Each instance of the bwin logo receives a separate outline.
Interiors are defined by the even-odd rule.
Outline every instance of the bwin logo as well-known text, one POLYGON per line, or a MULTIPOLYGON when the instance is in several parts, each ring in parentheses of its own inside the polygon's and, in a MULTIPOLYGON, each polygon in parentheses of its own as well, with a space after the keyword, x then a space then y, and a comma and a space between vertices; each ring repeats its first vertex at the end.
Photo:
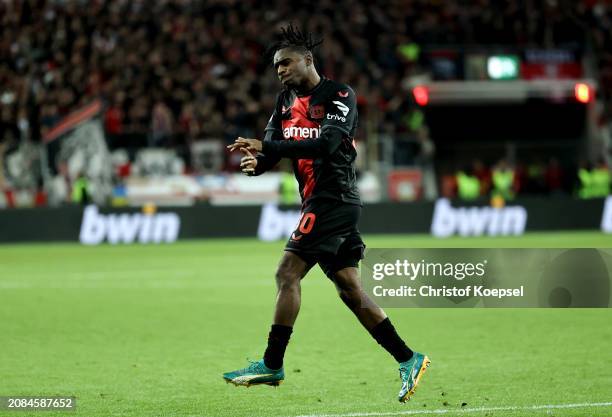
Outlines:
POLYGON ((350 110, 348 106, 339 101, 333 101, 333 103, 337 105, 338 109, 342 112, 344 116, 347 116, 350 110))
POLYGON ((435 205, 431 227, 432 234, 437 237, 446 237, 456 234, 463 236, 478 236, 487 235, 491 236, 506 235, 520 235, 524 233, 527 220, 527 212, 525 208, 521 206, 507 206, 503 208, 479 207, 452 207, 448 199, 438 199, 435 205))
POLYGON ((299 221, 301 213, 298 210, 284 211, 279 210, 275 204, 266 204, 262 209, 257 233, 260 240, 267 241, 273 241, 289 237, 295 229, 299 221))
POLYGON ((85 207, 80 233, 80 243, 88 245, 94 245, 102 243, 106 239, 110 244, 127 243, 159 243, 163 242, 170 243, 176 241, 180 230, 180 217, 175 213, 143 214, 139 213, 129 214, 125 213, 104 215, 99 213, 95 204, 85 207))

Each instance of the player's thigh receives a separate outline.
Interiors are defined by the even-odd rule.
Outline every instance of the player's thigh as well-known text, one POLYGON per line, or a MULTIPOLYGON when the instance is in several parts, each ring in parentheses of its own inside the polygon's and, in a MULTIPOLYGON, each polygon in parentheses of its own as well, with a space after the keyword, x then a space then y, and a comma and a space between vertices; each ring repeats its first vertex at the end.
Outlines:
POLYGON ((334 282, 338 290, 347 290, 351 288, 360 287, 360 278, 358 266, 364 254, 365 246, 358 232, 355 232, 348 236, 340 247, 337 253, 321 257, 319 261, 319 265, 328 278, 334 282))

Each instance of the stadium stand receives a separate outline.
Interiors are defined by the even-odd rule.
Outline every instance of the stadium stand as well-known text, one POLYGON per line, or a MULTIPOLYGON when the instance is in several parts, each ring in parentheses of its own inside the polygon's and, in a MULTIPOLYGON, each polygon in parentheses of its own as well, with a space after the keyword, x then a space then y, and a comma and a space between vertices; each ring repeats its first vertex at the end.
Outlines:
MULTIPOLYGON (((320 2, 314 14, 311 2, 162 0, 153 2, 116 0, 27 0, 0 2, 0 156, 4 161, 0 188, 42 190, 43 174, 37 152, 23 151, 25 144, 39 145, 60 120, 100 98, 104 104, 102 117, 107 145, 111 152, 119 150, 113 182, 130 175, 130 162, 141 168, 155 163, 147 155, 165 159, 164 165, 181 158, 169 171, 174 173, 178 167, 186 173, 235 169, 237 160, 220 158, 218 150, 237 136, 256 137, 264 129, 279 86, 262 55, 278 27, 290 20, 305 24, 310 30, 327 35, 316 59, 324 74, 354 86, 357 92, 362 122, 358 137, 370 161, 381 151, 368 145, 373 136, 390 136, 396 165, 421 164, 426 147, 419 143, 419 111, 409 90, 413 79, 464 80, 470 71, 448 69, 448 62, 433 59, 440 50, 499 49, 500 44, 517 49, 533 48, 577 51, 577 61, 590 53, 598 88, 597 125, 609 141, 612 116, 612 8, 608 2, 594 0, 572 1, 479 0, 468 7, 457 1, 320 2), (8 156, 19 148, 19 163, 8 156), (166 151, 138 152, 148 147, 166 151)), ((516 163, 516 191, 573 192, 577 163, 556 168, 554 160, 516 163), (557 178, 565 171, 564 181, 557 178)), ((485 160, 490 170, 502 155, 485 160)), ((51 169, 53 176, 62 169, 56 164, 51 169)))

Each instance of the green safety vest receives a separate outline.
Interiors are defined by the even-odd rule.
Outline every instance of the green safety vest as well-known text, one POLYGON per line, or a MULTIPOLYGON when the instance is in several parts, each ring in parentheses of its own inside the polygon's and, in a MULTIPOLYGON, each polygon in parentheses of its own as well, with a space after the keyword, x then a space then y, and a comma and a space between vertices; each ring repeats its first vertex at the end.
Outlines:
POLYGON ((492 176, 493 188, 493 195, 501 197, 507 200, 514 198, 514 194, 512 188, 513 183, 514 179, 514 172, 510 170, 503 171, 501 170, 494 170, 492 176))
POLYGON ((585 199, 592 198, 594 197, 593 176, 591 171, 584 168, 578 170, 578 175, 580 183, 580 187, 578 193, 580 198, 585 199))
POLYGON ((611 178, 609 170, 606 168, 599 168, 592 170, 582 168, 578 171, 578 175, 580 182, 579 197, 584 199, 604 197, 608 196, 610 192, 610 182, 611 178))
POLYGON ((73 185, 72 196, 72 202, 79 204, 83 202, 86 195, 87 195, 89 184, 88 179, 81 177, 76 180, 73 185))
POLYGON ((480 182, 477 177, 468 175, 460 171, 457 175, 458 194, 461 199, 466 200, 473 200, 477 199, 480 195, 480 182))
POLYGON ((591 172, 592 197, 605 197, 609 195, 610 189, 610 171, 606 168, 598 168, 591 172))
POLYGON ((298 185, 293 175, 288 173, 283 173, 281 177, 280 188, 280 203, 287 205, 294 204, 299 202, 299 196, 298 185))

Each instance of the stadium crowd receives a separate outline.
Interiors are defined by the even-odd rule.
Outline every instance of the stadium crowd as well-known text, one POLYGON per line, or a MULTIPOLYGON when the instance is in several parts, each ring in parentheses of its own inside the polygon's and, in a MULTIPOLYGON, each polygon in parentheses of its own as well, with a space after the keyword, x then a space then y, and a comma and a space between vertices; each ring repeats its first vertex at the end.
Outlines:
MULTIPOLYGON (((571 1, 551 0, 479 0, 466 5, 458 0, 365 1, 337 2, 326 0, 317 3, 297 1, 183 0, 2 0, 0 8, 0 149, 23 139, 38 142, 55 123, 71 111, 99 97, 105 101, 104 123, 110 147, 136 149, 148 146, 173 146, 184 151, 193 139, 217 138, 229 142, 237 136, 258 136, 267 122, 279 85, 262 55, 280 26, 292 19, 314 32, 327 34, 316 58, 323 74, 352 85, 357 92, 361 118, 375 124, 373 130, 401 134, 411 129, 407 111, 413 104, 405 88, 407 80, 427 68, 410 46, 443 45, 503 45, 552 47, 562 45, 583 45, 588 41, 597 52, 601 98, 608 104, 612 98, 612 8, 609 2, 594 0, 571 1)), ((366 123, 362 123, 360 138, 367 139, 366 123)), ((603 116, 611 119, 609 110, 603 116)))
POLYGON ((376 106, 400 129, 407 94, 397 87, 418 69, 402 52, 405 44, 497 44, 554 46, 568 44, 583 44, 587 26, 597 49, 601 50, 602 92, 611 98, 612 9, 597 1, 475 1, 470 7, 453 1, 319 2, 314 10, 311 2, 218 1, 164 0, 154 2, 117 0, 11 0, 0 2, 0 79, 3 85, 1 114, 3 139, 28 135, 35 141, 64 114, 95 97, 103 97, 109 105, 104 119, 114 147, 158 145, 187 138, 234 138, 237 134, 248 135, 260 132, 268 117, 278 87, 261 56, 279 25, 290 19, 305 23, 313 32, 329 34, 319 52, 319 64, 329 77, 341 79, 355 87, 363 107, 376 106))

